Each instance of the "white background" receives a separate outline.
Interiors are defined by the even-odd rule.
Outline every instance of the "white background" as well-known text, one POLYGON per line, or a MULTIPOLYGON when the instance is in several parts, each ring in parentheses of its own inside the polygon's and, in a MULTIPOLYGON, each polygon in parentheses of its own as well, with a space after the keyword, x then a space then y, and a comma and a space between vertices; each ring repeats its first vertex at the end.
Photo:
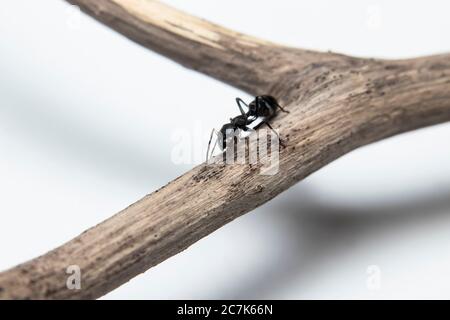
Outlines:
MULTIPOLYGON (((6 269, 54 248, 185 172, 195 164, 176 165, 171 161, 172 135, 176 130, 204 129, 205 136, 195 140, 202 148, 212 127, 218 127, 237 112, 233 98, 240 96, 248 100, 249 96, 233 88, 186 69, 133 43, 77 11, 61 0, 1 0, 0 5, 0 269, 6 269)), ((104 298, 289 298, 450 298, 450 124, 445 124, 395 137, 351 153, 316 173, 265 205, 238 219, 109 294, 104 298)), ((189 12, 243 32, 289 45, 320 50, 329 50, 360 56, 395 58, 450 52, 450 1, 288 1, 248 1, 172 0, 166 2, 189 12)), ((195 157, 202 160, 203 151, 197 147, 195 157)))

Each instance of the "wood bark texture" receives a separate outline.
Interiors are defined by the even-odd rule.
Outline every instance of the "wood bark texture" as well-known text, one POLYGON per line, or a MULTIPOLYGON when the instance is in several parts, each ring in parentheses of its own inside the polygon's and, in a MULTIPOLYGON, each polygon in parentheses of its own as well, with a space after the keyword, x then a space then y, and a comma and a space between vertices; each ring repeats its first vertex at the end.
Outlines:
POLYGON ((305 177, 344 154, 364 145, 401 133, 450 120, 450 54, 402 60, 363 59, 332 53, 315 52, 282 46, 235 32, 176 10, 157 1, 141 0, 69 0, 88 14, 129 38, 187 67, 211 76, 255 95, 268 94, 275 96, 291 113, 279 113, 272 123, 286 141, 286 147, 280 149, 280 167, 277 175, 260 175, 261 165, 200 165, 65 244, 35 259, 0 273, 0 299, 23 299, 98 298, 159 263, 181 251, 225 224, 268 201, 305 177), (66 268, 71 265, 81 266, 82 290, 68 290, 66 268))

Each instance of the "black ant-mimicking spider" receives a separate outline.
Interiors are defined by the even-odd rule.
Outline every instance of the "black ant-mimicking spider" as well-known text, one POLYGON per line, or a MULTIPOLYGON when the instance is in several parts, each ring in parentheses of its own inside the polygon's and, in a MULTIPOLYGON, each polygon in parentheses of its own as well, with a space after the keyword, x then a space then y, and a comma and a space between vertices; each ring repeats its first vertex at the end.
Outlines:
POLYGON ((288 113, 290 112, 281 107, 275 98, 269 95, 263 95, 259 96, 256 96, 254 100, 248 105, 240 98, 235 98, 241 114, 233 118, 230 118, 230 122, 223 125, 219 132, 214 129, 212 130, 208 145, 206 158, 207 162, 209 158, 209 152, 212 138, 215 131, 217 134, 217 139, 212 151, 211 156, 218 141, 219 148, 223 151, 227 146, 227 134, 235 132, 237 130, 247 131, 256 129, 265 124, 277 135, 281 144, 283 144, 277 133, 268 122, 271 119, 275 116, 278 108, 283 112, 288 113), (263 118, 261 122, 257 124, 254 128, 250 128, 249 125, 259 118, 263 118), (241 104, 242 104, 249 110, 245 112, 241 104))

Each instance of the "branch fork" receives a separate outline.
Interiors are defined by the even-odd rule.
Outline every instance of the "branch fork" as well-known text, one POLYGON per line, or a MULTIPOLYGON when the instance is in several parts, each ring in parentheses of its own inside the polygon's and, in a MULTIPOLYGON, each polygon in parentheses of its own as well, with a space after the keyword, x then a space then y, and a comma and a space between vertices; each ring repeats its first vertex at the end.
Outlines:
POLYGON ((279 150, 279 173, 272 175, 260 175, 257 165, 200 165, 65 244, 35 259, 0 273, 0 299, 71 299, 98 298, 159 263, 176 254, 230 221, 266 202, 315 171, 346 153, 359 147, 397 134, 450 120, 450 55, 446 54, 405 60, 364 59, 332 53, 317 52, 285 47, 238 33, 176 10, 157 1, 145 0, 69 0, 88 14, 132 40, 185 66, 203 73, 255 95, 268 94, 275 96, 289 110, 289 114, 279 113, 272 123, 286 141, 286 147, 279 150), (69 290, 66 285, 67 275, 64 270, 71 265, 79 265, 82 276, 82 290, 69 290))

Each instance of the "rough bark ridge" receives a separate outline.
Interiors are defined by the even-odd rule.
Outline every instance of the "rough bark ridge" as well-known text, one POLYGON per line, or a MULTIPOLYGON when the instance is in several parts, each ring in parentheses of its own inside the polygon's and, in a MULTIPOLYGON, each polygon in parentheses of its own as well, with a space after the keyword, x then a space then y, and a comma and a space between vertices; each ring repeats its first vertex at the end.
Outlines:
POLYGON ((273 94, 291 113, 278 115, 272 124, 280 131, 288 145, 280 151, 280 172, 273 176, 259 175, 259 165, 227 165, 199 166, 67 243, 44 255, 0 274, 0 298, 97 298, 119 286, 135 276, 186 248, 228 222, 266 202, 319 168, 357 147, 403 132, 450 120, 450 54, 395 61, 356 58, 332 53, 322 53, 284 47, 231 31, 173 9, 156 1, 134 0, 69 0, 92 16, 131 39, 176 61, 189 68, 195 69, 253 94, 273 94), (68 290, 66 286, 66 267, 73 264, 80 265, 82 274, 82 290, 68 290))

